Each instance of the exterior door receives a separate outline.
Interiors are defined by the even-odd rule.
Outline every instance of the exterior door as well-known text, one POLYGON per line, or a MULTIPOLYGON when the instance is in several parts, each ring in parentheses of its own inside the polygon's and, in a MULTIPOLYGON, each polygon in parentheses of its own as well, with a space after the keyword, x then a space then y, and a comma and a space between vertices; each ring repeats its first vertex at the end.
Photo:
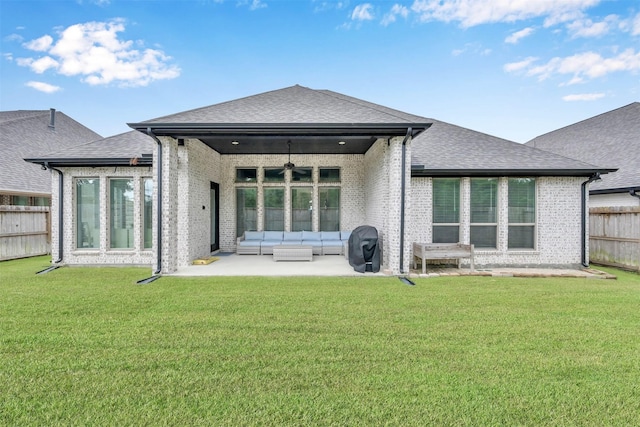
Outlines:
POLYGON ((211 252, 215 251, 219 249, 219 184, 210 181, 210 232, 211 252))

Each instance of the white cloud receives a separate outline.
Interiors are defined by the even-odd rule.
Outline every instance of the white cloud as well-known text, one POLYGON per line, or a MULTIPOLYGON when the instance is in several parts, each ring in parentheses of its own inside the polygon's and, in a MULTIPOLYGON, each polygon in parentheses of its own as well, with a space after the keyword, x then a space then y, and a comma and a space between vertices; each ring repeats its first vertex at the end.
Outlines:
POLYGON ((626 50, 610 58, 604 58, 600 54, 593 52, 586 52, 562 58, 558 57, 553 58, 545 64, 534 66, 532 61, 526 60, 518 63, 506 64, 504 67, 505 71, 512 72, 525 71, 526 76, 536 77, 541 81, 556 75, 568 75, 572 77, 565 85, 581 83, 587 80, 598 78, 611 73, 625 71, 636 72, 640 72, 640 52, 636 53, 634 49, 626 49, 626 50))
POLYGON ((391 9, 390 12, 385 15, 382 21, 382 25, 388 25, 396 21, 398 16, 400 16, 406 19, 409 14, 409 9, 406 7, 398 4, 394 4, 391 9))
POLYGON ((523 60, 518 62, 517 62, 505 64, 504 69, 505 71, 510 72, 515 72, 528 68, 533 62, 537 61, 538 58, 534 57, 528 57, 523 60))
POLYGON ((581 37, 596 37, 604 35, 610 31, 613 26, 614 28, 619 21, 618 15, 610 15, 600 22, 594 22, 590 19, 578 19, 566 25, 569 32, 574 38, 581 37))
POLYGON ((561 98, 565 101, 591 101, 599 99, 604 97, 606 95, 603 93, 590 93, 586 94, 577 94, 567 95, 561 98))
POLYGON ((633 18, 631 30, 631 34, 635 36, 640 35, 640 13, 638 13, 634 19, 633 18))
POLYGON ((48 50, 53 42, 53 38, 49 35, 45 35, 37 39, 27 42, 23 46, 30 50, 43 52, 48 50))
POLYGON ((460 22, 461 26, 466 27, 489 23, 502 22, 514 22, 535 17, 546 17, 551 22, 561 22, 568 19, 567 16, 598 4, 601 0, 537 0, 533 1, 521 0, 517 1, 499 0, 415 0, 411 9, 418 14, 421 21, 430 21, 435 20, 447 22, 460 22))
POLYGON ((514 44, 518 43, 521 39, 529 36, 534 33, 535 30, 531 27, 528 27, 516 32, 515 32, 508 36, 505 40, 506 43, 514 44))
POLYGON ((15 33, 13 33, 9 35, 5 37, 4 36, 4 40, 8 42, 14 42, 12 41, 22 42, 23 40, 23 36, 20 35, 15 33))
POLYGON ((268 7, 267 6, 267 4, 261 2, 263 1, 260 0, 252 0, 251 4, 249 8, 251 11, 260 9, 268 7))
POLYGON ((374 18, 372 11, 373 6, 369 3, 365 3, 356 6, 353 11, 351 17, 352 20, 364 21, 365 20, 373 20, 374 18))
POLYGON ((59 86, 55 86, 47 83, 35 81, 30 81, 25 84, 25 85, 39 91, 46 93, 54 93, 60 90, 61 89, 59 86))
POLYGON ((44 57, 34 60, 29 63, 29 67, 38 74, 42 74, 49 69, 53 68, 57 68, 59 64, 56 60, 49 56, 44 56, 44 57))
POLYGON ((40 58, 19 58, 15 61, 20 65, 28 67, 37 74, 50 70, 68 76, 81 76, 83 81, 92 85, 102 85, 114 83, 124 86, 145 86, 156 80, 177 78, 180 74, 180 68, 169 63, 171 58, 158 49, 136 49, 133 42, 120 40, 117 34, 125 30, 124 21, 115 20, 107 22, 91 22, 73 25, 61 31, 56 42, 51 36, 43 36, 24 45, 31 50, 44 52, 48 54, 40 58))

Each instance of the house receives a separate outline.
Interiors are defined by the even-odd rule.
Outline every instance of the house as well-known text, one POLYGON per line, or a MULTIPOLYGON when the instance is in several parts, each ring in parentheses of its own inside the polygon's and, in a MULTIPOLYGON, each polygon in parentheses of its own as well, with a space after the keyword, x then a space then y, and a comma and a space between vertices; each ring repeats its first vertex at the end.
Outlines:
POLYGON ((590 186, 590 207, 640 206, 640 102, 635 102, 630 104, 537 137, 526 143, 529 146, 572 158, 592 164, 617 168, 617 173, 604 176, 590 186))
POLYGON ((32 110, 0 111, 0 205, 45 206, 50 205, 51 185, 51 172, 35 164, 25 163, 24 158, 44 153, 56 151, 101 138, 101 136, 77 122, 65 114, 54 109, 48 110, 32 110))
POLYGON ((30 162, 59 170, 63 189, 60 195, 53 184, 53 213, 65 219, 60 227, 54 219, 53 259, 66 264, 102 265, 107 264, 151 265, 155 274, 170 273, 215 250, 234 251, 237 237, 250 230, 320 231, 351 230, 361 225, 376 226, 380 239, 383 270, 389 274, 404 274, 410 270, 412 242, 472 242, 476 247, 476 266, 548 266, 577 267, 587 259, 584 222, 588 182, 596 175, 613 171, 428 118, 416 116, 327 90, 315 90, 298 85, 147 121, 128 124, 134 131, 58 152, 27 158, 30 162))

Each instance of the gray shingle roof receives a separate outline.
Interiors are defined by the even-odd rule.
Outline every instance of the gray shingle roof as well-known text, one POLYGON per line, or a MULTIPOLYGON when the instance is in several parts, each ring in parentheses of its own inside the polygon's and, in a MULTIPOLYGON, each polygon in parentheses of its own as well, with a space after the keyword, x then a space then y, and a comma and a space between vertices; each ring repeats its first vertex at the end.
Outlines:
POLYGON ((102 137, 58 110, 55 114, 54 128, 50 128, 50 110, 21 110, 17 111, 6 111, 0 112, 0 191, 7 193, 18 193, 51 194, 51 171, 43 171, 40 166, 25 162, 24 158, 52 151, 59 150, 100 138, 102 137))
POLYGON ((141 123, 323 123, 382 123, 423 122, 424 118, 337 93, 327 90, 316 90, 296 85, 285 88, 183 112, 146 121, 141 123))
POLYGON ((614 168, 618 168, 617 172, 603 176, 601 181, 597 181, 590 185, 590 191, 603 191, 635 187, 640 189, 640 102, 635 102, 628 105, 599 115, 537 137, 526 143, 529 146, 556 153, 601 166, 614 168))
POLYGON ((140 132, 134 131, 131 131, 102 139, 92 141, 62 150, 32 157, 29 160, 41 163, 44 161, 50 161, 53 165, 62 163, 77 164, 77 160, 82 161, 84 165, 96 164, 104 163, 105 159, 122 160, 125 164, 134 158, 151 157, 156 143, 152 138, 140 132))
POLYGON ((509 174, 536 175, 576 174, 581 175, 590 174, 596 166, 482 133, 436 120, 432 120, 433 124, 429 129, 413 140, 412 147, 412 169, 414 174, 431 175, 454 175, 458 174, 485 175, 509 174))

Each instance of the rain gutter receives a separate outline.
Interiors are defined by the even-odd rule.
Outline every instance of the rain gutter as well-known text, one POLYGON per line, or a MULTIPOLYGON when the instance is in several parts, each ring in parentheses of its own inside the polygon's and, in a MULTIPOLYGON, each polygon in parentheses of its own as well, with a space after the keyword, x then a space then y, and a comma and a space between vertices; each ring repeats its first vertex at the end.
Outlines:
POLYGON ((147 127, 146 132, 157 144, 158 151, 157 160, 157 269, 153 274, 155 278, 153 280, 149 280, 153 278, 143 279, 137 283, 148 283, 151 281, 155 280, 162 270, 162 230, 163 232, 162 224, 162 196, 163 168, 162 170, 163 158, 162 144, 161 142, 152 131, 150 127, 147 127))
POLYGON ((582 183, 581 194, 581 260, 581 265, 586 268, 590 266, 587 259, 586 246, 586 220, 588 212, 587 209, 587 187, 592 181, 601 180, 600 173, 593 173, 588 180, 582 183))
POLYGON ((49 169, 55 171, 59 174, 58 203, 58 260, 54 261, 54 265, 62 262, 63 258, 63 249, 64 245, 63 236, 63 204, 64 200, 63 187, 63 172, 56 168, 50 166, 48 162, 45 161, 43 165, 43 169, 49 169))
POLYGON ((400 219, 400 273, 405 275, 404 266, 404 244, 405 222, 405 200, 406 178, 406 143, 412 135, 412 128, 408 126, 407 131, 402 143, 401 189, 401 201, 400 208, 401 206, 400 219))

